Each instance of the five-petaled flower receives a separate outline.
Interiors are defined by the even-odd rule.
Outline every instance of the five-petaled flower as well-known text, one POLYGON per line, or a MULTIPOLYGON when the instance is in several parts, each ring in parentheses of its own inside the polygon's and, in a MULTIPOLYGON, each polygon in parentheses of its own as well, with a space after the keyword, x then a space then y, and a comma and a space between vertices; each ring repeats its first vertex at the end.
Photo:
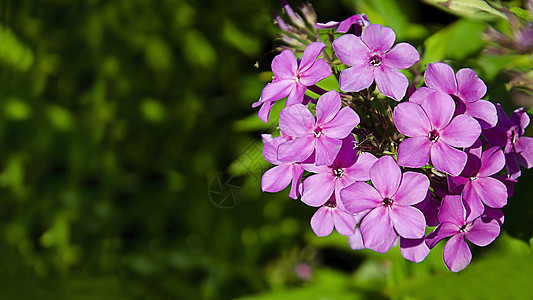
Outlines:
POLYGON ((346 34, 336 39, 333 43, 334 50, 341 62, 352 67, 341 71, 340 78, 340 89, 347 92, 358 92, 370 86, 375 79, 379 91, 384 95, 399 101, 403 98, 407 89, 409 83, 407 77, 397 70, 402 69, 409 68, 420 59, 418 52, 412 45, 405 43, 398 44, 393 48, 391 48, 395 40, 395 33, 391 28, 385 27, 378 24, 369 24, 363 31, 360 37, 350 34, 346 34))

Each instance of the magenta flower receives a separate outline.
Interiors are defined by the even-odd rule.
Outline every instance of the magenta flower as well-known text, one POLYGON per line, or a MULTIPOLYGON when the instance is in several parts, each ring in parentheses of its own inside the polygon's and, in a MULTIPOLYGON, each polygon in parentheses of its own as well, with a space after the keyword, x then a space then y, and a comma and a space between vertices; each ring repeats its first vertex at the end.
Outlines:
POLYGON ((472 255, 465 238, 476 245, 483 247, 491 243, 500 234, 500 226, 497 219, 493 219, 488 215, 481 217, 472 217, 472 215, 467 215, 467 212, 459 195, 449 195, 444 197, 438 216, 441 223, 435 230, 426 237, 426 243, 431 250, 438 242, 447 237, 451 236, 444 247, 443 256, 446 266, 453 272, 457 272, 463 270, 471 261, 472 255))
POLYGON ((331 165, 342 145, 342 139, 348 136, 353 129, 360 121, 359 117, 351 108, 347 107, 341 108, 341 100, 338 92, 333 90, 322 95, 319 99, 316 106, 316 120, 307 107, 301 104, 296 104, 285 108, 281 111, 279 120, 281 131, 294 138, 280 145, 278 151, 278 160, 288 162, 300 162, 308 158, 315 152, 315 163, 317 166, 326 165, 331 165))
POLYGON ((409 137, 400 143, 398 154, 398 163, 403 166, 416 168, 425 166, 430 159, 435 169, 458 177, 467 162, 467 154, 452 147, 469 147, 477 140, 481 132, 480 124, 471 117, 466 115, 460 115, 452 119, 455 108, 455 104, 451 97, 443 92, 434 90, 420 105, 412 102, 401 103, 394 109, 394 122, 399 132, 409 137))
POLYGON ((408 239, 418 239, 424 237, 426 222, 423 213, 412 205, 423 201, 429 188, 429 179, 421 173, 411 172, 402 173, 398 165, 391 156, 383 156, 370 169, 370 178, 374 187, 364 182, 356 182, 342 190, 340 194, 343 203, 347 211, 354 213, 359 213, 367 210, 371 210, 362 220, 360 226, 365 247, 381 253, 388 251, 397 241, 398 235, 408 239))
MULTIPOLYGON (((370 179, 369 174, 370 167, 377 161, 376 157, 369 153, 364 152, 357 154, 355 138, 351 134, 342 141, 342 146, 337 156, 331 165, 327 166, 319 166, 308 164, 302 165, 307 171, 317 173, 305 179, 303 183, 302 194, 302 201, 308 205, 317 207, 323 205, 334 194, 337 199, 339 199, 339 192, 345 187, 357 181, 365 181, 370 179)), ((341 201, 337 200, 336 205, 344 209, 341 201)))
POLYGON ((360 36, 364 28, 370 25, 368 18, 364 13, 358 14, 352 16, 341 22, 330 21, 326 23, 317 23, 313 26, 318 29, 324 29, 337 28, 335 32, 340 32, 344 33, 348 32, 351 27, 354 26, 354 32, 356 36, 360 36))
POLYGON ((274 58, 271 66, 274 73, 274 79, 263 90, 259 101, 255 102, 251 107, 257 107, 260 105, 266 106, 260 116, 263 121, 267 122, 270 109, 275 101, 287 97, 286 107, 298 103, 302 103, 307 87, 315 84, 321 80, 331 75, 331 69, 325 60, 321 59, 316 60, 326 45, 323 43, 314 42, 307 46, 303 53, 302 58, 299 62, 293 52, 289 50, 285 50, 274 58))
POLYGON ((313 230, 317 236, 321 237, 328 236, 332 231, 334 227, 341 235, 350 236, 355 234, 355 229, 357 222, 353 215, 339 208, 336 203, 335 197, 333 194, 330 199, 322 206, 318 209, 311 219, 310 223, 313 230))
MULTIPOLYGON (((425 84, 430 88, 442 91, 450 95, 457 102, 456 115, 465 114, 473 117, 479 122, 482 128, 489 128, 495 126, 498 119, 495 106, 490 101, 480 100, 486 93, 487 88, 484 82, 477 76, 476 72, 469 68, 460 69, 456 75, 450 66, 444 63, 429 63, 424 75, 425 84)), ((426 89, 422 89, 413 95, 408 101, 421 104, 427 93, 426 89)))
POLYGON ((336 39, 333 43, 333 47, 340 61, 352 67, 341 71, 340 78, 340 89, 344 91, 353 92, 357 92, 369 87, 374 80, 380 92, 384 95, 399 101, 403 98, 408 86, 408 78, 397 69, 403 69, 411 67, 420 58, 416 49, 409 44, 405 43, 398 44, 393 48, 391 48, 395 40, 395 33, 391 28, 385 27, 378 24, 370 24, 363 31, 361 37, 350 34, 346 34, 336 39))
POLYGON ((460 176, 456 177, 449 177, 450 189, 459 186, 463 186, 462 191, 462 198, 471 210, 470 214, 474 217, 480 216, 484 210, 484 204, 490 207, 496 208, 500 208, 507 204, 507 200, 508 194, 506 186, 503 182, 491 176, 499 172, 505 166, 505 158, 502 150, 498 147, 492 147, 483 152, 480 157, 473 154, 469 154, 468 162, 460 176))
POLYGON ((528 169, 533 167, 533 138, 524 136, 525 130, 530 121, 529 117, 523 108, 518 108, 512 113, 509 119, 500 104, 497 104, 498 118, 498 123, 495 127, 483 131, 483 135, 490 145, 503 147, 505 152, 507 172, 510 179, 516 179, 521 175, 519 164, 528 169))
POLYGON ((300 164, 291 162, 282 162, 277 159, 277 149, 280 144, 287 141, 287 138, 281 136, 273 138, 271 134, 263 134, 262 137, 264 143, 263 152, 265 159, 276 166, 266 171, 263 175, 261 185, 263 192, 277 192, 282 190, 288 186, 292 182, 289 198, 298 199, 299 186, 304 170, 304 169, 300 164))

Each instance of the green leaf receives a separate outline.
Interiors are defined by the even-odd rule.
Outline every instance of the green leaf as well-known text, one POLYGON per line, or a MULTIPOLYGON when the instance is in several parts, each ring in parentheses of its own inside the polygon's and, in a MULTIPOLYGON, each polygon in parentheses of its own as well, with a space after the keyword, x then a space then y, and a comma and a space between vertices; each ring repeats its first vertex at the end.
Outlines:
POLYGON ((493 8, 489 5, 483 0, 447 0, 449 1, 441 0, 424 0, 425 2, 433 5, 445 10, 449 12, 460 16, 469 18, 474 19, 492 19, 496 16, 506 18, 503 13, 493 8))

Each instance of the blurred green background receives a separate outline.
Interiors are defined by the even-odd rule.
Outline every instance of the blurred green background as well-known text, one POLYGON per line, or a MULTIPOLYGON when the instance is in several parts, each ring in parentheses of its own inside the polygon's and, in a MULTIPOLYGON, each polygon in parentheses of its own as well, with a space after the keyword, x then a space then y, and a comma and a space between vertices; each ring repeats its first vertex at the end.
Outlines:
MULTIPOLYGON (((270 132, 277 120, 264 125, 251 107, 271 78, 270 67, 277 30, 272 21, 272 11, 281 11, 281 5, 273 0, 194 1, 190 0, 41 0, 0 0, 0 299, 297 299, 531 299, 533 208, 531 192, 532 172, 524 172, 507 207, 503 232, 496 242, 483 250, 472 246, 474 257, 470 266, 458 275, 448 272, 442 261, 442 244, 420 265, 403 260, 396 248, 386 254, 350 250, 345 238, 335 233, 325 239, 315 237, 308 223, 315 210, 287 197, 287 190, 276 194, 260 193, 260 176, 270 166, 262 159, 260 134, 270 132)), ((532 53, 486 53, 489 43, 481 37, 489 24, 509 35, 513 33, 506 20, 489 9, 479 10, 479 1, 458 1, 478 6, 461 6, 450 12, 419 1, 366 0, 313 1, 320 22, 341 21, 355 13, 366 12, 371 21, 394 28, 398 41, 409 41, 422 52, 421 73, 428 62, 446 61, 456 68, 473 67, 489 86, 488 99, 502 103, 509 112, 520 104, 530 109, 533 101, 527 87, 510 86, 511 71, 526 74, 533 67, 532 53)), ((516 13, 529 18, 522 1, 510 1, 516 13)), ((296 10, 302 2, 290 2, 296 10)))

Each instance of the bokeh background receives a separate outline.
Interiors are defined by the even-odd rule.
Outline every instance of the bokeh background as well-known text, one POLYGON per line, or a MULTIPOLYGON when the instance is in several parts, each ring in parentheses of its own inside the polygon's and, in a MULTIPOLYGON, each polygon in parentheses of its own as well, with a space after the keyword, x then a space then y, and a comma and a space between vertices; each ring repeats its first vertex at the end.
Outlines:
MULTIPOLYGON (((436 248, 423 263, 415 264, 403 259, 396 248, 386 254, 350 250, 345 238, 335 233, 325 239, 315 237, 308 223, 315 210, 287 197, 287 191, 269 195, 260 191, 260 176, 270 166, 262 159, 260 134, 270 132, 276 125, 275 117, 269 125, 261 122, 251 107, 272 75, 269 70, 278 31, 272 21, 272 12, 282 10, 279 2, 272 0, 195 1, 191 0, 0 0, 0 299, 466 299, 531 299, 533 212, 531 188, 533 171, 523 173, 504 212, 506 217, 502 235, 486 249, 472 247, 474 257, 470 267, 458 274, 450 273, 442 261, 442 246, 436 248)), ((524 1, 505 1, 522 22, 514 27, 507 18, 474 0, 448 1, 449 9, 429 1, 357 0, 313 1, 320 22, 340 21, 356 13, 366 12, 371 21, 394 28, 398 41, 408 41, 423 54, 420 71, 430 62, 444 61, 458 68, 472 67, 488 85, 487 99, 502 103, 508 113, 520 105, 532 110, 532 56, 527 33, 517 36, 532 21, 524 1), (507 44, 486 33, 490 25, 512 39, 507 44), (525 48, 515 43, 525 40, 525 48)), ((290 1, 295 10, 302 2, 290 1)))

